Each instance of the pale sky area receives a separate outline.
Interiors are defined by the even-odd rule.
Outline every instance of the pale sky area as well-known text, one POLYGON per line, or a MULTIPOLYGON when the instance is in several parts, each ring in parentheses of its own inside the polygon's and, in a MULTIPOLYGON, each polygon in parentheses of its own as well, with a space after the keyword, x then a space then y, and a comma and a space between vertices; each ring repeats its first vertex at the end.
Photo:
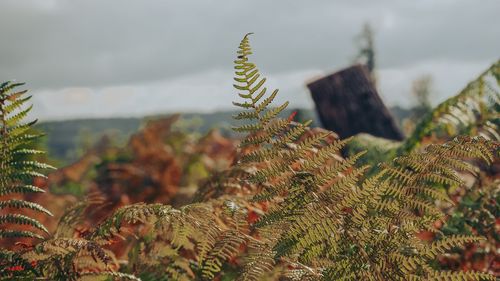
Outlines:
POLYGON ((33 94, 34 116, 44 120, 87 117, 136 116, 183 111, 198 112, 231 109, 231 101, 236 99, 232 86, 232 64, 239 41, 245 33, 252 32, 253 59, 268 78, 270 87, 281 89, 281 100, 289 100, 294 107, 313 107, 310 96, 304 82, 349 66, 358 51, 354 39, 366 21, 375 29, 378 86, 383 100, 389 105, 410 106, 413 101, 410 95, 411 82, 420 75, 431 74, 434 78, 435 94, 431 102, 435 104, 456 93, 500 57, 500 0, 469 1, 453 0, 382 0, 318 1, 265 0, 244 1, 234 0, 134 0, 0 0, 0 32, 2 39, 0 46, 0 80, 24 81, 33 94))

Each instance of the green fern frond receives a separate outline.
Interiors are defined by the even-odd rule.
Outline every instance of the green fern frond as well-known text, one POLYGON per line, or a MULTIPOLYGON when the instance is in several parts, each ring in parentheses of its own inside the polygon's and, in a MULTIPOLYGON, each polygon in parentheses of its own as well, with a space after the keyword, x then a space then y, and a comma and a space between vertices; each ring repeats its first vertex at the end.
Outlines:
POLYGON ((208 252, 207 257, 204 262, 202 268, 203 276, 208 279, 212 279, 215 277, 215 273, 221 272, 223 262, 236 255, 240 250, 240 246, 246 241, 243 237, 236 232, 228 231, 229 232, 224 232, 222 236, 218 239, 213 248, 208 252))
POLYGON ((64 212, 59 221, 54 235, 55 238, 72 238, 75 234, 75 230, 80 223, 84 220, 84 215, 87 210, 99 208, 104 202, 102 197, 98 194, 90 194, 87 198, 73 205, 64 212))
POLYGON ((0 238, 29 238, 44 239, 44 237, 36 233, 30 231, 12 230, 0 230, 0 238))
POLYGON ((423 254, 430 258, 434 258, 439 255, 447 252, 454 248, 463 246, 465 244, 470 243, 479 242, 484 240, 484 238, 469 236, 453 235, 455 236, 450 236, 446 237, 442 240, 434 241, 431 245, 423 254))
MULTIPOLYGON (((0 196, 16 193, 40 193, 44 191, 38 187, 29 184, 37 177, 47 177, 41 171, 55 168, 50 165, 30 159, 33 155, 40 154, 41 151, 29 147, 40 135, 28 134, 29 131, 36 121, 24 123, 21 123, 30 111, 32 106, 25 107, 26 102, 30 101, 30 97, 23 97, 27 90, 15 92, 14 89, 24 84, 18 83, 4 82, 0 88, 0 196)), ((0 216, 0 225, 7 224, 16 225, 27 225, 47 233, 49 231, 37 220, 24 215, 12 213, 8 213, 0 216)), ((6 199, 0 200, 0 209, 28 209, 51 215, 50 211, 38 204, 22 200, 6 199)), ((38 238, 42 236, 29 231, 2 230, 0 238, 21 238, 25 237, 38 238)))
POLYGON ((273 271, 276 266, 276 262, 274 258, 275 254, 272 248, 269 244, 258 241, 251 241, 248 245, 249 249, 249 253, 245 257, 244 264, 242 272, 238 280, 245 281, 254 281, 263 280, 262 278, 267 274, 273 271))
POLYGON ((173 211, 171 207, 167 205, 157 204, 148 205, 143 203, 133 204, 134 205, 125 206, 117 210, 112 214, 103 222, 100 224, 94 232, 92 237, 96 238, 99 237, 105 237, 112 236, 115 232, 120 230, 123 224, 147 223, 149 222, 154 224, 160 216, 166 216, 173 211))
POLYGON ((52 213, 39 204, 23 200, 9 199, 11 200, 4 201, 0 201, 0 209, 7 208, 8 208, 23 209, 21 208, 29 209, 43 213, 50 216, 53 216, 52 213))
MULTIPOLYGON (((8 105, 4 107, 4 114, 6 115, 10 114, 15 110, 21 108, 25 103, 26 102, 30 100, 32 96, 28 96, 28 97, 21 98, 17 98, 15 101, 8 105)), ((22 94, 21 95, 27 92, 27 90, 24 91, 18 93, 22 94)))
POLYGON ((46 191, 36 186, 30 185, 13 185, 15 186, 4 187, 0 187, 0 196, 3 196, 8 194, 17 193, 23 194, 30 193, 43 193, 46 191))
POLYGON ((0 224, 11 224, 24 225, 31 226, 40 230, 48 234, 49 232, 44 225, 37 220, 24 215, 16 214, 7 214, 5 215, 0 215, 0 224))
MULTIPOLYGON (((238 167, 246 167, 249 173, 243 180, 257 186, 258 193, 253 197, 252 202, 267 201, 270 210, 253 225, 258 231, 267 228, 281 229, 273 242, 262 240, 272 245, 273 261, 286 260, 312 266, 310 273, 320 269, 325 280, 425 280, 433 271, 429 264, 435 258, 425 254, 439 249, 446 251, 457 242, 450 239, 448 244, 432 247, 417 239, 415 234, 422 230, 433 231, 433 222, 443 219, 443 214, 435 205, 435 200, 451 202, 446 194, 435 189, 436 186, 451 187, 461 185, 463 181, 459 173, 463 171, 476 174, 478 170, 469 159, 481 159, 488 163, 495 161, 499 145, 483 138, 457 137, 453 141, 440 145, 432 145, 422 151, 398 157, 393 162, 375 167, 378 172, 373 176, 366 178, 367 167, 355 164, 364 152, 342 159, 338 153, 350 140, 326 142, 327 134, 309 135, 307 125, 278 117, 287 104, 269 109, 278 92, 274 91, 266 98, 265 80, 247 56, 252 52, 247 35, 241 42, 235 69, 235 88, 244 102, 235 104, 245 109, 234 119, 246 121, 236 130, 247 133, 240 145, 243 151, 238 162, 238 167), (298 182, 299 175, 309 175, 298 182)), ((457 103, 452 115, 459 122, 471 122, 470 116, 459 116, 458 111, 470 110, 465 103, 457 103)), ((269 273, 272 262, 266 262, 263 267, 269 273)), ((245 268, 243 276, 252 276, 250 268, 245 268)), ((257 275, 262 275, 262 271, 254 270, 257 275)))
POLYGON ((83 239, 69 238, 56 238, 44 241, 36 245, 32 250, 28 250, 22 253, 22 257, 28 260, 32 260, 43 261, 49 259, 53 259, 56 255, 63 256, 81 252, 86 252, 92 255, 92 257, 102 263, 107 264, 112 261, 112 258, 102 249, 100 245, 95 242, 83 239))
POLYGON ((234 105, 241 107, 248 110, 240 113, 236 117, 237 120, 245 119, 250 120, 257 120, 259 123, 247 124, 233 128, 238 132, 254 132, 261 129, 286 108, 288 104, 287 102, 273 109, 268 109, 268 107, 275 98, 279 90, 275 90, 265 98, 266 90, 264 86, 266 79, 262 77, 254 63, 250 62, 248 56, 252 53, 249 41, 249 33, 243 39, 240 44, 238 52, 238 58, 234 61, 235 65, 235 76, 234 80, 239 83, 234 84, 234 88, 243 92, 238 95, 244 100, 244 103, 234 102, 234 105))
POLYGON ((493 281, 498 279, 494 276, 486 273, 469 271, 466 272, 462 271, 458 272, 442 271, 434 271, 425 279, 432 281, 439 281, 460 280, 483 281, 491 280, 493 281))
POLYGON ((413 133, 403 144, 398 150, 399 155, 419 147, 423 139, 434 134, 444 134, 452 138, 458 135, 464 134, 480 136, 494 140, 499 140, 498 135, 500 116, 500 90, 499 86, 500 60, 495 62, 492 66, 482 73, 478 78, 471 82, 457 95, 439 104, 433 111, 428 113, 418 125, 413 133))

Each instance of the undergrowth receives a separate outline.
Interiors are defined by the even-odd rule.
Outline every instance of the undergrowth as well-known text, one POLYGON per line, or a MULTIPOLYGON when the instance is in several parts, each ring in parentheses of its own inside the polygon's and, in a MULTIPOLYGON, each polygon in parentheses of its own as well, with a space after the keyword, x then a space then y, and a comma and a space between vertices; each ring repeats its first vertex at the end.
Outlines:
MULTIPOLYGON (((340 153, 352 139, 337 140, 331 132, 309 128, 310 122, 296 122, 293 115, 287 118, 279 117, 288 104, 272 104, 279 91, 267 89, 266 81, 250 58, 252 52, 247 34, 240 43, 235 61, 235 88, 240 99, 233 104, 242 110, 233 118, 240 123, 233 129, 242 135, 235 162, 226 171, 215 174, 199 188, 191 203, 177 208, 161 203, 138 203, 120 207, 107 214, 98 223, 80 230, 87 213, 100 209, 107 203, 99 196, 88 194, 87 199, 74 204, 60 219, 57 229, 51 233, 32 216, 14 212, 21 208, 50 215, 49 211, 36 203, 8 197, 16 193, 44 192, 33 184, 33 177, 44 177, 37 171, 53 168, 26 157, 42 152, 24 148, 27 143, 36 140, 37 136, 26 134, 33 122, 21 123, 31 108, 24 108, 24 91, 14 92, 20 84, 4 83, 0 89, 0 192, 0 208, 5 212, 0 217, 0 238, 14 240, 29 237, 36 239, 21 249, 12 250, 5 248, 0 249, 0 279, 5 280, 240 280, 496 280, 490 273, 475 271, 452 271, 440 269, 437 262, 446 254, 466 244, 482 242, 485 238, 470 232, 436 228, 448 219, 440 204, 453 204, 448 191, 464 187, 463 175, 479 176, 482 168, 498 160, 498 143, 495 139, 497 116, 491 107, 477 106, 483 110, 462 123, 457 132, 466 133, 442 143, 420 145, 423 136, 431 135, 437 127, 435 120, 451 120, 458 110, 469 112, 463 105, 452 111, 443 110, 453 101, 459 100, 465 105, 478 99, 470 89, 492 92, 481 79, 454 99, 442 105, 417 128, 415 135, 399 147, 394 159, 384 159, 383 163, 358 162, 365 156, 363 150, 343 158, 340 153), (420 238, 423 232, 432 233, 436 239, 430 241, 420 238), (480 124, 477 130, 471 130, 471 124, 480 124)), ((469 215, 466 208, 459 204, 458 209, 464 215, 469 215)), ((494 95, 488 94, 487 101, 495 103, 494 95)), ((498 63, 493 72, 498 77, 498 63)))

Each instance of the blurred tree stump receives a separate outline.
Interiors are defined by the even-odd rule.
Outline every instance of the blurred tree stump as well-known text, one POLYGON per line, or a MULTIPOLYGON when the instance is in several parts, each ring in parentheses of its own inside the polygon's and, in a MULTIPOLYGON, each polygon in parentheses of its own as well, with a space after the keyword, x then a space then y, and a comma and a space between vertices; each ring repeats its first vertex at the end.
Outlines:
POLYGON ((311 93, 323 127, 336 133, 343 139, 363 132, 379 137, 395 140, 402 140, 404 136, 396 124, 392 116, 380 98, 365 66, 359 65, 355 65, 310 83, 307 85, 311 93))

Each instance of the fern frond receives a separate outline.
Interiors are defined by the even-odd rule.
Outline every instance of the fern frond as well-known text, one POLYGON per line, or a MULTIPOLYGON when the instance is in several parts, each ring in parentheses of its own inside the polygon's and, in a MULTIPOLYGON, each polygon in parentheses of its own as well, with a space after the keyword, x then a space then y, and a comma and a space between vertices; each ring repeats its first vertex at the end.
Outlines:
POLYGON ((28 113, 32 110, 33 106, 31 104, 30 106, 16 114, 11 116, 9 116, 5 112, 5 116, 8 116, 8 117, 4 119, 4 124, 9 127, 15 126, 17 124, 26 117, 27 117, 28 113))
POLYGON ((27 238, 44 239, 44 237, 40 235, 30 231, 12 230, 0 230, 0 238, 27 238))
POLYGON ((31 226, 40 230, 48 234, 49 233, 45 226, 37 220, 24 215, 16 214, 7 214, 5 215, 0 215, 0 224, 11 224, 26 225, 31 226))
POLYGON ((38 204, 31 202, 23 200, 9 199, 11 200, 4 201, 0 201, 0 209, 4 208, 8 208, 23 209, 21 208, 29 209, 43 213, 50 216, 53 216, 51 212, 46 209, 42 206, 38 204))
POLYGON ((84 217, 84 213, 91 208, 96 209, 104 203, 103 198, 98 194, 90 194, 87 198, 75 204, 66 210, 59 220, 54 236, 56 238, 70 238, 74 237, 76 226, 81 223, 84 217))
POLYGON ((484 238, 475 237, 471 236, 455 235, 446 237, 442 240, 434 241, 431 245, 423 254, 430 258, 434 258, 439 255, 447 252, 454 248, 463 246, 464 244, 478 242, 484 240, 484 238))
POLYGON ((13 185, 15 186, 4 187, 0 187, 0 196, 3 196, 8 194, 17 193, 23 194, 30 193, 43 193, 46 191, 36 186, 30 185, 13 185))
MULTIPOLYGON (((31 156, 41 152, 30 147, 40 135, 33 135, 28 133, 31 128, 36 121, 24 123, 21 122, 31 110, 32 106, 25 107, 26 102, 30 100, 30 97, 24 97, 26 90, 16 92, 12 90, 24 84, 18 83, 5 82, 0 87, 0 196, 16 193, 20 193, 24 194, 45 192, 43 190, 30 184, 36 177, 47 177, 39 171, 49 169, 55 169, 51 165, 45 164, 29 158, 31 156)), ((35 219, 24 215, 12 213, 8 213, 0 216, 0 225, 8 224, 15 225, 27 225, 47 233, 49 232, 42 223, 35 219)), ((0 209, 5 209, 7 208, 17 210, 28 209, 43 213, 47 215, 51 215, 50 211, 38 204, 24 200, 8 199, 0 200, 0 209)), ((41 236, 30 231, 2 230, 0 234, 0 238, 42 238, 41 236)))
POLYGON ((498 136, 499 104, 500 90, 499 86, 500 60, 497 61, 473 81, 468 84, 459 94, 439 104, 433 111, 428 113, 418 125, 413 133, 403 144, 398 150, 400 155, 405 152, 409 152, 420 146, 423 139, 433 134, 444 134, 452 138, 458 135, 464 134, 480 136, 491 138, 498 141, 498 136))
MULTIPOLYGON (((435 186, 448 187, 461 185, 463 181, 459 173, 463 171, 475 174, 478 170, 469 159, 481 159, 488 163, 495 161, 499 145, 483 138, 457 137, 453 141, 440 145, 431 145, 425 150, 398 157, 393 162, 372 168, 379 171, 366 179, 367 166, 356 165, 363 152, 342 160, 338 153, 350 140, 327 142, 327 134, 315 135, 308 134, 307 124, 300 124, 278 117, 287 104, 269 109, 278 92, 274 91, 266 97, 265 79, 248 57, 251 52, 248 35, 241 41, 235 68, 237 94, 245 101, 235 104, 245 109, 234 119, 246 121, 236 130, 247 133, 240 145, 243 151, 236 166, 246 168, 249 172, 245 177, 236 179, 256 185, 257 191, 251 202, 267 201, 270 210, 253 225, 257 231, 269 228, 280 229, 273 242, 267 241, 262 245, 272 245, 266 253, 274 253, 273 262, 265 262, 261 269, 253 272, 257 276, 262 276, 262 272, 269 271, 274 261, 290 260, 289 266, 294 263, 309 266, 311 270, 289 269, 284 272, 285 276, 295 270, 300 278, 319 278, 311 272, 321 272, 323 280, 426 280, 434 270, 430 265, 436 257, 425 254, 449 250, 454 243, 452 238, 448 244, 430 246, 417 238, 415 234, 423 230, 436 231, 433 227, 434 222, 443 218, 443 213, 435 205, 435 200, 451 202, 446 194, 437 190, 435 186)), ((441 115, 448 115, 450 122, 465 123, 473 120, 470 108, 480 109, 479 102, 472 105, 459 101, 454 108, 441 115)), ((245 268, 243 275, 254 279, 251 269, 245 268)), ((407 144, 416 145, 411 139, 407 144)))
MULTIPOLYGON (((29 97, 19 98, 15 100, 15 101, 8 105, 4 107, 4 114, 6 115, 10 114, 15 110, 22 107, 25 103, 26 102, 30 100, 32 96, 27 96, 29 97)), ((23 94, 27 92, 27 90, 26 90, 19 92, 19 94, 23 94)))
POLYGON ((236 255, 240 250, 240 246, 246 241, 242 236, 235 232, 227 231, 219 238, 213 248, 208 252, 207 257, 204 262, 202 268, 203 276, 206 278, 212 279, 215 277, 215 273, 221 272, 223 262, 236 255))
POLYGON ((461 280, 482 281, 492 280, 490 281, 498 280, 494 276, 486 273, 470 271, 465 272, 463 271, 456 272, 444 271, 433 271, 425 280, 440 281, 461 280))
POLYGON ((22 255, 23 258, 30 260, 36 260, 41 261, 51 259, 56 255, 62 255, 62 256, 83 251, 87 252, 100 262, 106 264, 112 261, 112 258, 95 242, 83 239, 69 238, 56 238, 54 239, 47 240, 38 244, 31 250, 25 251, 22 255))
POLYGON ((276 265, 276 262, 274 258, 275 254, 269 244, 258 241, 251 241, 248 245, 249 249, 249 253, 245 257, 242 273, 239 278, 239 280, 244 281, 256 281, 261 280, 267 274, 273 271, 276 265))
POLYGON ((131 205, 122 207, 117 210, 98 226, 94 232, 92 237, 105 237, 112 236, 115 232, 120 230, 123 224, 145 223, 149 222, 154 224, 159 217, 163 215, 166 216, 173 210, 169 205, 153 204, 150 205, 141 203, 131 205))

